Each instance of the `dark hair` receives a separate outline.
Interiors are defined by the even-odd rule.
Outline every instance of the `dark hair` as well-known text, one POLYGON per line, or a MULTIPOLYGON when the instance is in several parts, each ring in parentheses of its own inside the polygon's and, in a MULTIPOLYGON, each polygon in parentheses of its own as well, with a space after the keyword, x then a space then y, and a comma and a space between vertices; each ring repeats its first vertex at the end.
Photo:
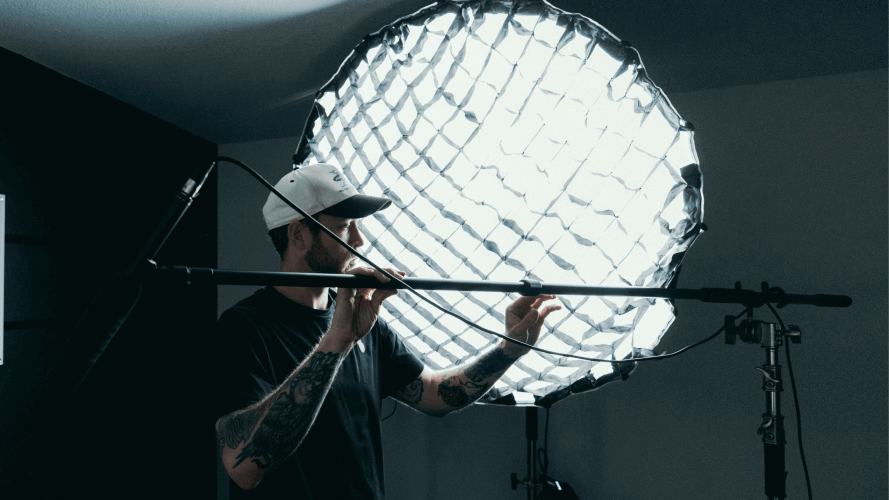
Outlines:
MULTIPOLYGON (((289 243, 288 224, 272 229, 267 233, 272 242, 279 257, 283 260, 285 254, 289 243)), ((313 224, 305 224, 311 233, 316 237, 321 230, 313 224)))
POLYGON ((282 261, 285 255, 288 245, 289 238, 288 233, 288 228, 289 224, 284 224, 286 225, 272 229, 267 233, 282 261))

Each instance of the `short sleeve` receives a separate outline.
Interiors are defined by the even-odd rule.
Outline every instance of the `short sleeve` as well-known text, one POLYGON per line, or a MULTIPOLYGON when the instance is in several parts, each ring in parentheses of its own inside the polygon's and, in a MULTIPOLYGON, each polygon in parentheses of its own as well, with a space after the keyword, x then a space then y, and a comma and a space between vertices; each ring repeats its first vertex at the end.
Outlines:
POLYGON ((396 392, 417 378, 423 372, 424 364, 414 354, 410 352, 404 343, 381 317, 378 321, 380 329, 381 340, 380 345, 381 387, 381 398, 385 398, 396 392))
POLYGON ((275 389, 273 374, 269 372, 268 364, 262 361, 268 358, 267 348, 258 332, 257 327, 248 315, 235 309, 229 309, 222 314, 217 323, 215 341, 216 346, 213 367, 213 381, 216 389, 214 413, 218 417, 237 410, 245 408, 261 400, 275 389))

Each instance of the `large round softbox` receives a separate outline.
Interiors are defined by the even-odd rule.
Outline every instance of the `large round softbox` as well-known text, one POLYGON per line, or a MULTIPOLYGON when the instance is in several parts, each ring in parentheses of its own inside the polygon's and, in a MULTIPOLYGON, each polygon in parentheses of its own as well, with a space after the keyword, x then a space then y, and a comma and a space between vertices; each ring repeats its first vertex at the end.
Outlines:
MULTIPOLYGON (((437 2, 366 37, 345 60, 336 75, 319 91, 295 161, 338 165, 361 193, 391 197, 395 206, 362 221, 360 226, 370 244, 366 255, 379 264, 395 266, 414 277, 518 281, 526 278, 553 283, 622 286, 664 287, 672 283, 683 255, 699 234, 703 213, 702 183, 690 125, 682 120, 661 90, 649 79, 637 52, 587 17, 563 12, 544 1, 437 2)), ((674 305, 666 299, 560 296, 564 310, 548 321, 537 345, 550 350, 608 359, 649 356, 675 317, 674 305)), ((636 363, 591 362, 531 352, 518 361, 481 401, 547 405, 571 393, 588 390, 627 375, 636 363)), ((384 316, 417 356, 432 368, 446 368, 472 359, 496 340, 420 302, 412 294, 402 293, 386 302, 384 316)), ((502 332, 504 309, 513 298, 501 293, 433 292, 435 300, 488 328, 502 332)))

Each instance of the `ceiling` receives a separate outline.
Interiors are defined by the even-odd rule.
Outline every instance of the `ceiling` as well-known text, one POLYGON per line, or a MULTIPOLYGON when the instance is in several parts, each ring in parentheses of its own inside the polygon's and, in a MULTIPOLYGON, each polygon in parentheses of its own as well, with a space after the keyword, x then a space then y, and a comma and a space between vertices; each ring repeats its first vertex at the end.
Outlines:
MULTIPOLYGON (((425 0, 0 0, 0 45, 218 144, 300 135, 315 91, 330 78, 354 46, 366 35, 431 3, 425 0)), ((669 95, 680 92, 887 68, 887 1, 873 0, 818 1, 804 0, 726 2, 703 0, 551 0, 556 7, 586 15, 637 48, 652 80, 669 95)))

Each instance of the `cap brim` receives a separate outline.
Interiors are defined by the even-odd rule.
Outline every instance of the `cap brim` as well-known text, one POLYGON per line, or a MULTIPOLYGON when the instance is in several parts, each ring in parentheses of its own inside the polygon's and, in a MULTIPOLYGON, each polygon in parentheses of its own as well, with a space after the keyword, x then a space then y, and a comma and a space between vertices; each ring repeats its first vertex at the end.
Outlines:
POLYGON ((366 217, 386 208, 392 203, 390 199, 363 195, 358 194, 340 202, 318 213, 320 213, 336 217, 352 219, 357 219, 366 217))

